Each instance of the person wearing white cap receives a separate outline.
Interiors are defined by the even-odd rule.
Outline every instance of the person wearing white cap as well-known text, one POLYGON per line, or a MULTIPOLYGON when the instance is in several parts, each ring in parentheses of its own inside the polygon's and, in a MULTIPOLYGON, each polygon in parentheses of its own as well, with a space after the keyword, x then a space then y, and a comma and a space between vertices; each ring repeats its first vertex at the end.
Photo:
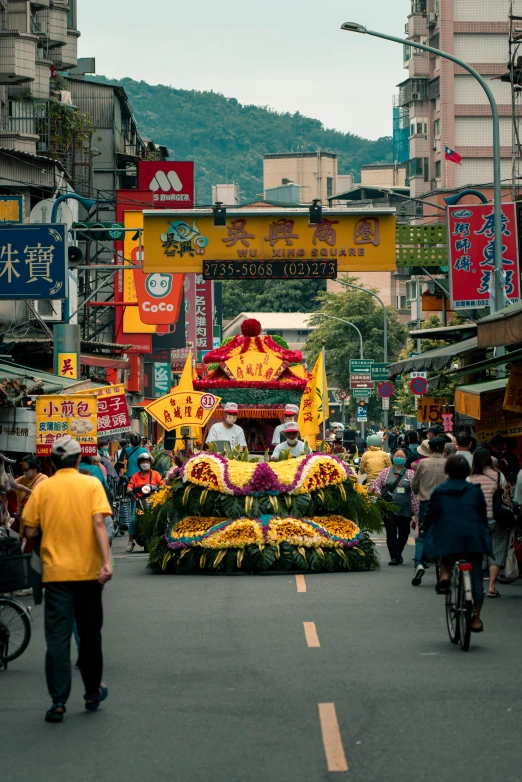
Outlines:
POLYGON ((103 665, 101 635, 103 615, 102 606, 102 587, 112 577, 112 566, 105 517, 112 512, 101 482, 90 475, 81 475, 78 471, 81 455, 78 441, 67 435, 54 441, 51 450, 51 458, 57 473, 50 478, 36 485, 23 511, 26 538, 31 539, 41 534, 40 556, 42 563, 42 580, 45 590, 46 680, 52 704, 45 715, 45 721, 53 723, 62 722, 71 688, 70 644, 75 619, 80 640, 78 664, 85 688, 85 710, 95 711, 108 694, 108 688, 101 682, 103 665))
POLYGON ((281 441, 281 437, 284 433, 284 428, 287 423, 292 422, 296 422, 299 411, 299 406, 292 404, 285 405, 283 416, 284 416, 284 422, 276 427, 273 434, 272 445, 279 445, 281 441))
POLYGON ((286 442, 281 443, 276 446, 271 456, 271 461, 278 461, 280 456, 285 452, 289 452, 292 457, 295 457, 303 455, 305 450, 305 445, 303 441, 299 440, 298 433, 299 435, 297 422, 291 421, 284 424, 284 433, 286 438, 286 442))
POLYGON ((224 421, 213 424, 207 436, 206 443, 215 442, 221 442, 225 441, 229 443, 231 448, 240 446, 242 450, 247 447, 244 431, 241 426, 236 424, 238 413, 238 404, 231 402, 227 402, 224 408, 224 421))

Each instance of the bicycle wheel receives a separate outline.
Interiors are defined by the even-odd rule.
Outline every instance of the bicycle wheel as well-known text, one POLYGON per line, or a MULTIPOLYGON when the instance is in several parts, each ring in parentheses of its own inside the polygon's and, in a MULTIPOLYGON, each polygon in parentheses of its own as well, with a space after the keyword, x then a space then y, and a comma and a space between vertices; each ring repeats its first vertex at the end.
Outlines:
POLYGON ((4 597, 0 597, 0 642, 4 644, 3 660, 4 668, 8 662, 17 658, 24 652, 28 645, 31 637, 31 624, 23 606, 17 601, 11 598, 4 597))
POLYGON ((471 601, 465 599, 465 595, 464 586, 461 579, 460 585, 461 584, 459 604, 459 625, 460 629, 459 634, 459 638, 460 646, 462 651, 469 651, 471 632, 471 626, 473 614, 473 605, 471 601))
POLYGON ((460 578, 458 570, 455 567, 451 574, 449 591, 446 595, 446 617, 448 632, 450 640, 453 644, 458 644, 460 636, 460 628, 458 612, 458 598, 460 578))

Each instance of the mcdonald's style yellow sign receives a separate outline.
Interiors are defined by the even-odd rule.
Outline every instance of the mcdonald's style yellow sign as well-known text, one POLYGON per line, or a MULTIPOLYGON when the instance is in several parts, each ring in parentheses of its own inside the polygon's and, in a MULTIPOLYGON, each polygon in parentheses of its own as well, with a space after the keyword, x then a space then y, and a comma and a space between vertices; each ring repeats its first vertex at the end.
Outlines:
POLYGON ((395 213, 393 209, 375 210, 323 210, 321 223, 311 223, 308 208, 284 210, 244 209, 227 210, 226 226, 215 226, 212 210, 144 211, 144 239, 147 249, 144 261, 144 271, 148 273, 198 273, 209 279, 292 279, 335 278, 338 272, 377 271, 391 271, 396 269, 395 234, 395 213))

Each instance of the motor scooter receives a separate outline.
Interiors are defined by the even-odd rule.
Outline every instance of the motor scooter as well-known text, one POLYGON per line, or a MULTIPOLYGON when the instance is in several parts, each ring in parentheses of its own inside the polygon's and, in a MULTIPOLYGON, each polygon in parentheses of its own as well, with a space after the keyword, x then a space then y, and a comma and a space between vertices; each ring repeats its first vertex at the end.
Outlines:
POLYGON ((132 491, 133 496, 136 503, 136 532, 134 536, 136 543, 147 551, 146 542, 140 530, 140 521, 143 516, 150 508, 153 494, 160 490, 160 485, 146 484, 134 488, 132 491))

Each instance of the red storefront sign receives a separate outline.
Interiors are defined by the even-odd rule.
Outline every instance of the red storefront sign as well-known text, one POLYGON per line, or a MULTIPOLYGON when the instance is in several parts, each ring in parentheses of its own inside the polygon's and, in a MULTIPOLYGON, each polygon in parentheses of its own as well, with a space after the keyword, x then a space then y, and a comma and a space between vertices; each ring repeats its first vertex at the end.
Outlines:
MULTIPOLYGON (((483 307, 490 306, 490 289, 494 283, 494 212, 492 204, 448 207, 449 268, 450 272, 451 310, 483 307)), ((520 279, 515 204, 502 204, 502 231, 504 286, 505 293, 510 303, 520 301, 520 279)), ((499 302, 496 307, 503 307, 505 302, 499 302)))
MULTIPOLYGON (((178 318, 181 304, 183 299, 183 292, 184 274, 167 274, 163 273, 147 274, 140 270, 133 271, 140 316, 141 321, 146 324, 155 325, 170 325, 175 324, 178 318)), ((135 254, 138 255, 138 249, 135 254)))
POLYGON ((125 394, 125 389, 123 384, 109 386, 93 389, 86 393, 92 393, 97 395, 97 408, 98 412, 97 425, 97 429, 98 437, 119 435, 129 431, 131 427, 129 412, 125 394))
POLYGON ((138 188, 152 193, 154 207, 167 207, 172 209, 181 208, 189 208, 194 206, 194 163, 190 161, 170 161, 166 162, 152 161, 139 161, 138 166, 138 188))
POLYGON ((196 275, 196 310, 195 314, 196 324, 196 346, 198 351, 209 351, 213 349, 213 281, 204 279, 202 275, 196 275))

